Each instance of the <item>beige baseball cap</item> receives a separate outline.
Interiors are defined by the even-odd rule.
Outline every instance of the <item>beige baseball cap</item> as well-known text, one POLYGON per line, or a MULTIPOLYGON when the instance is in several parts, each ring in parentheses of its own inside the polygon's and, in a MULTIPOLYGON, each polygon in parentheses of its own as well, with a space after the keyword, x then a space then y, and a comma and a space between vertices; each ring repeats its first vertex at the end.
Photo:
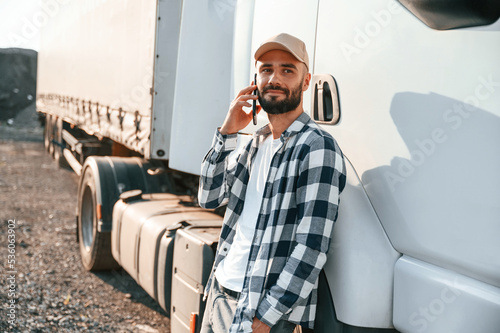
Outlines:
POLYGON ((296 59, 305 64, 309 71, 309 60, 308 55, 305 44, 303 41, 291 35, 285 33, 281 33, 270 38, 262 43, 256 51, 254 57, 256 62, 264 54, 272 50, 281 50, 286 51, 292 54, 296 59))

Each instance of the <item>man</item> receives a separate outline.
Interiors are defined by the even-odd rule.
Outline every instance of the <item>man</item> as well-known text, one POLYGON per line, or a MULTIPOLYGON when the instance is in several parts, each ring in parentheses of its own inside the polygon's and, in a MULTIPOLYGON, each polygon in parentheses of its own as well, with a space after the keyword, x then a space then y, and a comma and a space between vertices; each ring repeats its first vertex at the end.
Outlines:
POLYGON ((316 308, 318 276, 325 262, 333 228, 337 215, 339 196, 345 185, 345 167, 342 154, 336 142, 304 113, 302 95, 308 89, 310 80, 308 55, 303 41, 286 34, 279 34, 264 42, 255 53, 257 81, 240 91, 231 105, 223 125, 217 130, 213 146, 203 161, 199 194, 200 205, 206 208, 215 208, 227 202, 227 208, 214 266, 205 293, 208 298, 201 331, 205 333, 250 332, 292 332, 296 324, 313 329, 316 308), (237 133, 249 124, 253 115, 244 111, 256 98, 268 117, 270 123, 258 131, 233 164, 229 163, 229 155, 235 149, 237 133), (251 94, 257 88, 257 96, 251 94))

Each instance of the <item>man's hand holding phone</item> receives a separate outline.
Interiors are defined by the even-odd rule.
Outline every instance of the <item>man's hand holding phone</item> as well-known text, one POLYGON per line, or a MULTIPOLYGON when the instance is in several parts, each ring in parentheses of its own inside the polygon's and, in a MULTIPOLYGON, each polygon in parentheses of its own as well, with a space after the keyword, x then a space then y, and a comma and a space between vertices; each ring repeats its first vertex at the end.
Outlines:
MULTIPOLYGON (((224 135, 229 134, 233 134, 237 133, 248 125, 253 118, 253 112, 248 113, 242 108, 247 107, 252 107, 253 101, 257 101, 258 97, 257 95, 252 93, 258 88, 253 81, 251 85, 241 90, 231 104, 227 115, 222 126, 219 130, 220 133, 224 135)), ((259 113, 261 109, 261 105, 255 105, 255 112, 259 113)))

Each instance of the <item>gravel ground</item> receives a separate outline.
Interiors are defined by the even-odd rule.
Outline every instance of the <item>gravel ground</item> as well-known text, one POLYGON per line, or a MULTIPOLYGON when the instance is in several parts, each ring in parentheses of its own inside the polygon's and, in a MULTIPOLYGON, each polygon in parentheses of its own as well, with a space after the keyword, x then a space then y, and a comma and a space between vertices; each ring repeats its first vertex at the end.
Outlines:
POLYGON ((95 273, 85 271, 80 262, 79 249, 75 234, 76 227, 75 216, 78 177, 70 171, 59 169, 43 148, 43 131, 32 105, 19 114, 13 121, 0 123, 0 270, 2 278, 0 294, 0 332, 169 332, 169 321, 164 312, 150 296, 123 270, 95 273), (9 257, 9 235, 15 235, 15 257, 9 257), (14 325, 9 324, 10 316, 15 315, 14 325), (15 259, 15 263, 9 263, 9 259, 15 259))

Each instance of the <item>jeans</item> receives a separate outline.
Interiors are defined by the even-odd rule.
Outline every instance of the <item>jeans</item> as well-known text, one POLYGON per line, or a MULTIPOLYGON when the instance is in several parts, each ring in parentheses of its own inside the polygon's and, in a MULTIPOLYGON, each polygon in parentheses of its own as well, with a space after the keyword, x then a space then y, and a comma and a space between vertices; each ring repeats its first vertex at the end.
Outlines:
MULTIPOLYGON (((221 290, 218 282, 214 277, 212 285, 208 295, 206 306, 202 323, 200 333, 227 333, 232 323, 237 304, 237 299, 234 298, 221 290)), ((271 333, 292 333, 296 325, 283 319, 271 328, 271 333)))

